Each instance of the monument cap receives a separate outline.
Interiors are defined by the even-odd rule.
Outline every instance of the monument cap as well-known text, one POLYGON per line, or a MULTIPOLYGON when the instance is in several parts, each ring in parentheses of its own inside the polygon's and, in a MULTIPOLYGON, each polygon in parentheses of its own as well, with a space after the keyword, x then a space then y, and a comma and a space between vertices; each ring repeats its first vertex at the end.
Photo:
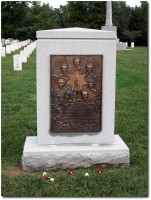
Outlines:
POLYGON ((36 31, 36 35, 37 39, 49 38, 50 39, 58 39, 56 38, 63 39, 82 39, 80 38, 89 39, 116 39, 117 37, 114 31, 107 31, 94 29, 80 28, 75 27, 73 28, 68 28, 58 29, 44 30, 36 31))

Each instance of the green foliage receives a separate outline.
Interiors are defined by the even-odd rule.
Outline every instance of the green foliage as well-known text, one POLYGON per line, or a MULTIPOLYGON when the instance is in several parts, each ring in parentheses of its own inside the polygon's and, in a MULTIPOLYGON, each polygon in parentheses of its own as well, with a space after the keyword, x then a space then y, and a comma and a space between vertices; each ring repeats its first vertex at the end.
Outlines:
POLYGON ((55 15, 53 10, 50 6, 49 8, 49 4, 43 4, 41 8, 41 13, 40 11, 37 15, 36 18, 37 23, 35 25, 35 29, 37 30, 52 29, 57 28, 59 27, 56 22, 55 15))
POLYGON ((28 28, 26 27, 22 27, 20 28, 16 28, 15 33, 15 37, 20 39, 21 40, 25 40, 23 39, 28 38, 28 28))
POLYGON ((146 2, 142 2, 141 0, 141 6, 139 7, 136 6, 131 12, 129 25, 128 29, 131 31, 141 31, 142 35, 141 37, 137 38, 136 39, 136 44, 141 45, 141 44, 146 45, 147 45, 148 41, 147 42, 148 38, 148 3, 146 2))
MULTIPOLYGON (((20 169, 22 152, 26 136, 33 136, 37 135, 36 126, 36 56, 35 51, 31 56, 26 64, 23 64, 23 71, 13 71, 13 54, 9 55, 2 59, 2 115, 1 124, 2 134, 1 138, 2 150, 2 196, 7 197, 148 197, 148 63, 147 59, 148 53, 146 47, 136 47, 131 51, 117 51, 116 89, 115 129, 115 133, 119 134, 130 149, 130 166, 128 169, 108 168, 104 169, 104 174, 97 174, 96 172, 97 168, 82 169, 73 171, 73 175, 69 176, 66 171, 60 170, 54 172, 50 171, 48 173, 49 176, 54 178, 56 182, 52 183, 43 179, 42 172, 38 172, 32 173, 24 172, 20 169), (89 173, 91 177, 84 177, 85 172, 89 173)), ((19 52, 18 51, 13 53, 15 54, 19 52)))
POLYGON ((145 1, 141 1, 141 10, 142 24, 141 29, 142 33, 142 37, 143 35, 141 42, 140 40, 140 44, 143 43, 145 45, 147 45, 148 41, 148 4, 147 0, 145 3, 145 1))
POLYGON ((101 29, 101 26, 103 26, 105 22, 105 12, 106 8, 105 6, 105 2, 97 1, 77 1, 73 2, 68 2, 68 3, 65 10, 64 21, 64 26, 67 27, 83 27, 88 28, 101 29))
POLYGON ((2 37, 5 38, 13 37, 22 40, 24 40, 28 38, 32 39, 36 39, 36 31, 38 30, 49 29, 58 28, 59 26, 55 17, 55 13, 52 7, 49 6, 49 4, 45 4, 41 5, 40 2, 32 2, 30 8, 28 2, 8 2, 3 1, 2 4, 2 37))
POLYGON ((141 31, 134 31, 124 30, 123 34, 128 37, 131 41, 135 41, 135 38, 142 36, 141 31))
POLYGON ((21 28, 23 25, 23 19, 26 15, 26 11, 28 6, 28 2, 18 1, 2 1, 1 4, 1 13, 2 13, 1 17, 2 23, 1 22, 2 30, 2 37, 5 38, 16 38, 16 28, 21 28))
POLYGON ((128 6, 127 6, 125 1, 117 1, 112 3, 112 7, 113 13, 112 11, 113 18, 112 16, 113 20, 113 25, 117 26, 117 34, 120 39, 123 39, 123 37, 122 33, 124 29, 128 29, 130 18, 131 11, 132 9, 128 6))
MULTIPOLYGON (((2 37, 7 38, 11 37, 16 38, 22 40, 29 38, 35 41, 36 37, 36 31, 38 30, 59 28, 70 27, 79 27, 97 29, 101 29, 101 26, 105 26, 106 12, 106 2, 102 1, 69 1, 68 4, 57 9, 52 8, 49 4, 41 4, 40 1, 27 2, 19 1, 2 1, 2 37)), ((141 2, 141 6, 139 7, 132 8, 127 5, 125 1, 117 1, 112 3, 113 17, 113 25, 117 26, 117 34, 121 41, 127 41, 127 37, 123 34, 124 30, 137 31, 141 31, 142 36, 136 38, 135 45, 147 45, 148 31, 148 2, 141 2)))
POLYGON ((56 20, 59 26, 59 27, 64 28, 65 26, 65 20, 67 13, 67 6, 63 6, 61 5, 59 9, 57 8, 54 9, 56 20))
MULTIPOLYGON (((102 28, 100 27, 105 25, 106 12, 106 2, 96 2, 98 1, 84 2, 79 1, 75 2, 68 2, 68 4, 67 5, 60 8, 60 14, 61 12, 60 19, 61 23, 59 24, 63 27, 83 27, 88 28, 101 29, 102 28)), ((147 34, 148 28, 146 10, 149 6, 145 3, 142 3, 142 6, 133 8, 129 7, 124 1, 118 1, 116 2, 112 2, 112 6, 113 14, 112 19, 113 17, 113 25, 117 26, 117 34, 121 41, 127 41, 127 36, 123 35, 124 30, 137 31, 141 31, 142 35, 143 36, 139 36, 138 41, 136 37, 135 36, 136 40, 135 46, 138 42, 139 44, 140 45, 147 45, 147 34), (145 29, 143 28, 146 27, 145 29)))
POLYGON ((28 30, 28 38, 35 39, 36 39, 36 34, 35 34, 37 30, 41 30, 50 29, 58 28, 59 26, 55 17, 55 13, 52 7, 49 6, 49 4, 43 4, 42 7, 39 3, 35 3, 35 1, 29 10, 24 21, 24 25, 28 30))

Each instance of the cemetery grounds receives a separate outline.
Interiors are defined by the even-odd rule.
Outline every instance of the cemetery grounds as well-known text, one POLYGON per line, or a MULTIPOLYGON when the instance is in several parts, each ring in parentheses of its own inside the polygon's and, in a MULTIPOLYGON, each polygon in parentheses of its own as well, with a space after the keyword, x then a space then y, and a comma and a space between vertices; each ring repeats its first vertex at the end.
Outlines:
POLYGON ((147 47, 135 47, 134 50, 117 52, 116 90, 115 132, 120 135, 130 149, 130 164, 129 168, 103 168, 104 173, 100 174, 97 173, 97 167, 92 167, 88 169, 81 169, 73 170, 73 175, 68 175, 66 170, 50 171, 46 173, 55 180, 53 183, 49 180, 45 180, 43 176, 43 172, 23 172, 21 168, 21 157, 26 136, 37 136, 36 127, 36 54, 34 50, 27 63, 23 64, 23 71, 13 71, 13 55, 20 52, 17 51, 1 59, 2 68, 1 96, 1 114, 1 140, 2 182, 1 195, 4 197, 148 197, 148 68, 147 47), (85 173, 89 173, 89 177, 84 176, 85 173))

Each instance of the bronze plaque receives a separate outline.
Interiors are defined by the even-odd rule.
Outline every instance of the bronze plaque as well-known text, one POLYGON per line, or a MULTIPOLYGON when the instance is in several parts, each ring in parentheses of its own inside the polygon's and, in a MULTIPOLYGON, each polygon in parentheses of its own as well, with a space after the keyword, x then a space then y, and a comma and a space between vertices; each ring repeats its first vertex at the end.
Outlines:
POLYGON ((51 105, 51 132, 95 132, 101 130, 102 112, 102 79, 103 59, 103 55, 87 55, 71 56, 63 55, 65 56, 57 55, 53 55, 51 58, 51 105))

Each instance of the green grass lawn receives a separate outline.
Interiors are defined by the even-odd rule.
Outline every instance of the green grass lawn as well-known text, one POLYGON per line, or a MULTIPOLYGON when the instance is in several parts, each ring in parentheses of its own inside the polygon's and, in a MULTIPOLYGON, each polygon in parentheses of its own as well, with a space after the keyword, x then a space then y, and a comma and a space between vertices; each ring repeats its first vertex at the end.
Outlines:
POLYGON ((120 168, 105 168, 103 174, 97 174, 96 172, 97 168, 93 167, 94 168, 74 170, 73 175, 68 175, 66 171, 61 170, 53 172, 52 171, 48 172, 49 176, 55 179, 54 183, 45 180, 42 175, 42 172, 28 173, 30 172, 22 172, 21 167, 21 157, 26 136, 32 136, 36 135, 36 62, 36 56, 35 51, 30 57, 27 64, 23 64, 23 71, 13 71, 13 54, 9 55, 2 59, 2 118, 1 126, 2 130, 1 145, 2 143, 2 196, 7 197, 148 197, 148 74, 147 51, 147 47, 135 47, 135 49, 131 51, 121 51, 117 52, 116 94, 115 129, 115 133, 119 134, 128 146, 130 150, 130 165, 128 169, 120 168), (84 177, 85 172, 89 173, 90 177, 84 177))

